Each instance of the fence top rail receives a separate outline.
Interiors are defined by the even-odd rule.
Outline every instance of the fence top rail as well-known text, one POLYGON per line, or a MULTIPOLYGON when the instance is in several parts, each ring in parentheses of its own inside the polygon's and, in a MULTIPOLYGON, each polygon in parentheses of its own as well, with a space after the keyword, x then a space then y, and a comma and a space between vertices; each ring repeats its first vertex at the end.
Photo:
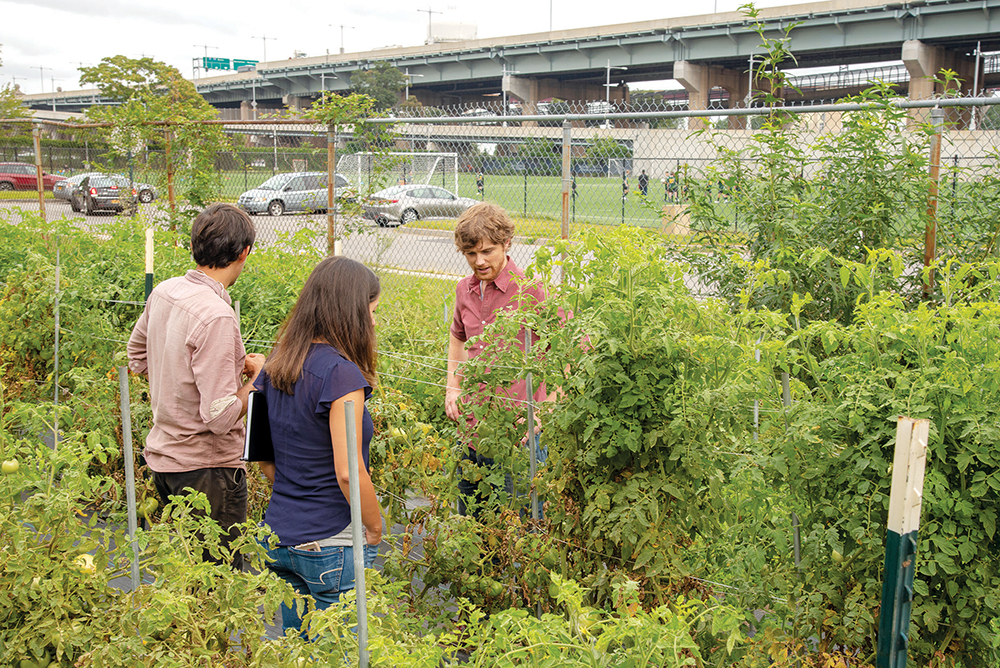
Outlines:
MULTIPOLYGON (((312 122, 307 119, 270 118, 270 119, 238 120, 214 119, 194 121, 143 121, 138 125, 160 127, 169 127, 189 125, 312 125, 320 127, 326 127, 321 124, 312 122)), ((0 123, 12 123, 30 125, 40 125, 73 128, 107 128, 114 127, 115 123, 105 122, 73 122, 24 118, 4 119, 0 118, 0 123)))
MULTIPOLYGON (((1000 97, 961 97, 920 100, 897 99, 882 103, 841 103, 800 106, 767 106, 732 109, 683 110, 677 111, 576 114, 500 115, 467 117, 461 116, 370 118, 366 122, 378 124, 434 124, 496 125, 504 123, 594 121, 638 120, 738 116, 759 116, 779 113, 796 114, 874 110, 887 106, 902 109, 925 109, 959 107, 983 107, 1000 105, 1000 97)), ((334 125, 327 126, 304 119, 274 118, 249 120, 229 120, 217 119, 197 121, 143 121, 140 126, 169 127, 194 124, 201 125, 245 126, 306 125, 332 130, 334 125)), ((14 119, 0 119, 0 123, 6 123, 73 128, 91 128, 114 127, 114 123, 79 123, 18 118, 14 119)))
POLYGON ((386 124, 471 124, 475 125, 508 123, 537 122, 665 119, 674 118, 734 116, 756 116, 783 113, 793 114, 873 110, 888 106, 903 109, 938 108, 949 107, 975 107, 1000 105, 1000 97, 967 97, 920 100, 891 100, 888 104, 870 103, 842 103, 796 106, 774 106, 728 109, 688 110, 651 112, 601 113, 586 114, 504 115, 464 117, 371 118, 368 122, 386 124))

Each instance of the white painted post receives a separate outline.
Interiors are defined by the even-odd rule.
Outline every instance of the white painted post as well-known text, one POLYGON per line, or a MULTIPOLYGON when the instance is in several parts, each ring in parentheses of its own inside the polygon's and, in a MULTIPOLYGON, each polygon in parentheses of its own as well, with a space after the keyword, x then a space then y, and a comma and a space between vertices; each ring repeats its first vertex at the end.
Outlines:
POLYGON ((929 420, 900 417, 898 419, 887 526, 886 551, 878 639, 877 668, 905 668, 908 644, 908 630, 912 602, 916 552, 929 426, 929 420))

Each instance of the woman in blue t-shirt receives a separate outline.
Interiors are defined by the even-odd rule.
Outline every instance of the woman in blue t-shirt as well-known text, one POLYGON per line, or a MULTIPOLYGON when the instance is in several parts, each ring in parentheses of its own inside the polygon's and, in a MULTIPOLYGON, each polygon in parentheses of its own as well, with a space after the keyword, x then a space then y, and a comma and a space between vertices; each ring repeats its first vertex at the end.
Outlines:
MULTIPOLYGON (((350 524, 348 447, 355 447, 364 466, 360 471, 361 516, 365 534, 365 565, 372 566, 382 537, 382 517, 369 472, 369 447, 374 425, 364 402, 376 383, 376 341, 373 316, 379 300, 380 284, 375 274, 361 263, 341 256, 324 259, 315 267, 280 332, 276 343, 255 385, 266 397, 276 461, 261 466, 274 486, 264 521, 279 538, 277 547, 267 552, 274 561, 267 566, 302 594, 314 597, 317 609, 324 609, 338 601, 341 593, 354 587, 354 565, 350 524), (344 402, 354 401, 358 443, 347 444, 344 402)), ((294 609, 282 606, 283 628, 301 629, 301 620, 294 609)))

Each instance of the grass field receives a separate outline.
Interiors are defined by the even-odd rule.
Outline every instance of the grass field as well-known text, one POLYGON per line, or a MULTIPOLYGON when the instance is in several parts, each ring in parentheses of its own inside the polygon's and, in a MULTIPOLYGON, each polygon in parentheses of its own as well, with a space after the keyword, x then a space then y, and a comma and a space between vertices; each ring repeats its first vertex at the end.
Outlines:
MULTIPOLYGON (((662 221, 663 187, 659 182, 650 182, 648 202, 639 197, 638 182, 631 178, 629 195, 623 202, 621 179, 617 177, 578 177, 576 196, 571 198, 570 215, 571 228, 581 225, 595 225, 602 226, 624 224, 646 227, 659 227, 662 221)), ((541 176, 528 174, 526 179, 524 175, 486 175, 484 198, 503 207, 524 225, 519 225, 519 232, 527 236, 558 236, 561 218, 562 198, 562 182, 559 176, 541 176)), ((260 184, 271 176, 270 172, 222 172, 222 192, 225 199, 235 201, 241 193, 260 184)), ((459 173, 457 195, 481 200, 476 190, 475 175, 470 173, 459 173)), ((455 176, 447 175, 442 183, 435 179, 431 182, 454 192, 455 176)), ((433 221, 426 221, 427 226, 436 226, 433 221)))
MULTIPOLYGON (((621 224, 650 228, 661 228, 663 221, 664 189, 657 179, 650 179, 647 199, 640 196, 637 180, 634 176, 629 179, 630 194, 623 200, 621 177, 577 176, 576 196, 570 198, 570 232, 589 227, 598 228, 621 224)), ((529 175, 484 175, 485 199, 506 208, 518 225, 518 234, 528 238, 558 238, 561 233, 562 183, 560 176, 529 175)), ((235 202, 241 193, 258 186, 272 176, 271 169, 219 170, 221 198, 225 201, 235 202)), ((481 199, 477 192, 474 173, 460 172, 458 176, 457 196, 481 199)), ((157 184, 160 200, 166 201, 165 175, 161 172, 145 172, 137 169, 134 179, 157 184)), ((428 220, 419 222, 421 227, 436 229, 454 229, 454 220, 428 220)), ((441 183, 436 176, 431 183, 454 191, 455 175, 446 175, 441 183)), ((182 196, 184 184, 179 181, 174 184, 178 199, 182 196)), ((727 203, 719 203, 721 207, 731 208, 727 203)))

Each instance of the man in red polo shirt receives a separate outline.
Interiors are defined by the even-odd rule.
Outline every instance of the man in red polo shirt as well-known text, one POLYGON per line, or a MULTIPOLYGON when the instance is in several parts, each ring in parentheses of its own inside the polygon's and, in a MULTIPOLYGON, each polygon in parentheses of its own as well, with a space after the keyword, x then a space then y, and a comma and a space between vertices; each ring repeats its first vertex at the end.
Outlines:
MULTIPOLYGON (((466 210, 457 221, 454 238, 457 249, 463 254, 473 273, 457 283, 455 313, 450 332, 445 410, 448 417, 457 422, 463 419, 474 421, 471 415, 465 415, 460 398, 463 394, 460 364, 484 352, 483 343, 467 344, 470 339, 482 334, 486 326, 494 321, 498 311, 517 308, 522 304, 530 306, 545 300, 545 290, 539 285, 530 283, 508 254, 514 233, 514 224, 505 210, 493 204, 481 203, 466 210)), ((483 495, 477 493, 477 485, 463 477, 459 482, 459 512, 465 514, 472 499, 483 501, 483 495)), ((526 380, 518 380, 505 393, 511 400, 513 410, 521 411, 527 398, 526 380)), ((480 455, 467 444, 462 457, 480 466, 492 466, 493 460, 480 455)), ((534 401, 541 402, 549 399, 544 384, 540 384, 533 392, 534 401)), ((537 429, 534 440, 540 463, 544 461, 545 451, 540 448, 537 429)), ((522 329, 515 344, 523 351, 525 333, 522 329)), ((507 491, 512 493, 513 485, 508 476, 507 491)))

